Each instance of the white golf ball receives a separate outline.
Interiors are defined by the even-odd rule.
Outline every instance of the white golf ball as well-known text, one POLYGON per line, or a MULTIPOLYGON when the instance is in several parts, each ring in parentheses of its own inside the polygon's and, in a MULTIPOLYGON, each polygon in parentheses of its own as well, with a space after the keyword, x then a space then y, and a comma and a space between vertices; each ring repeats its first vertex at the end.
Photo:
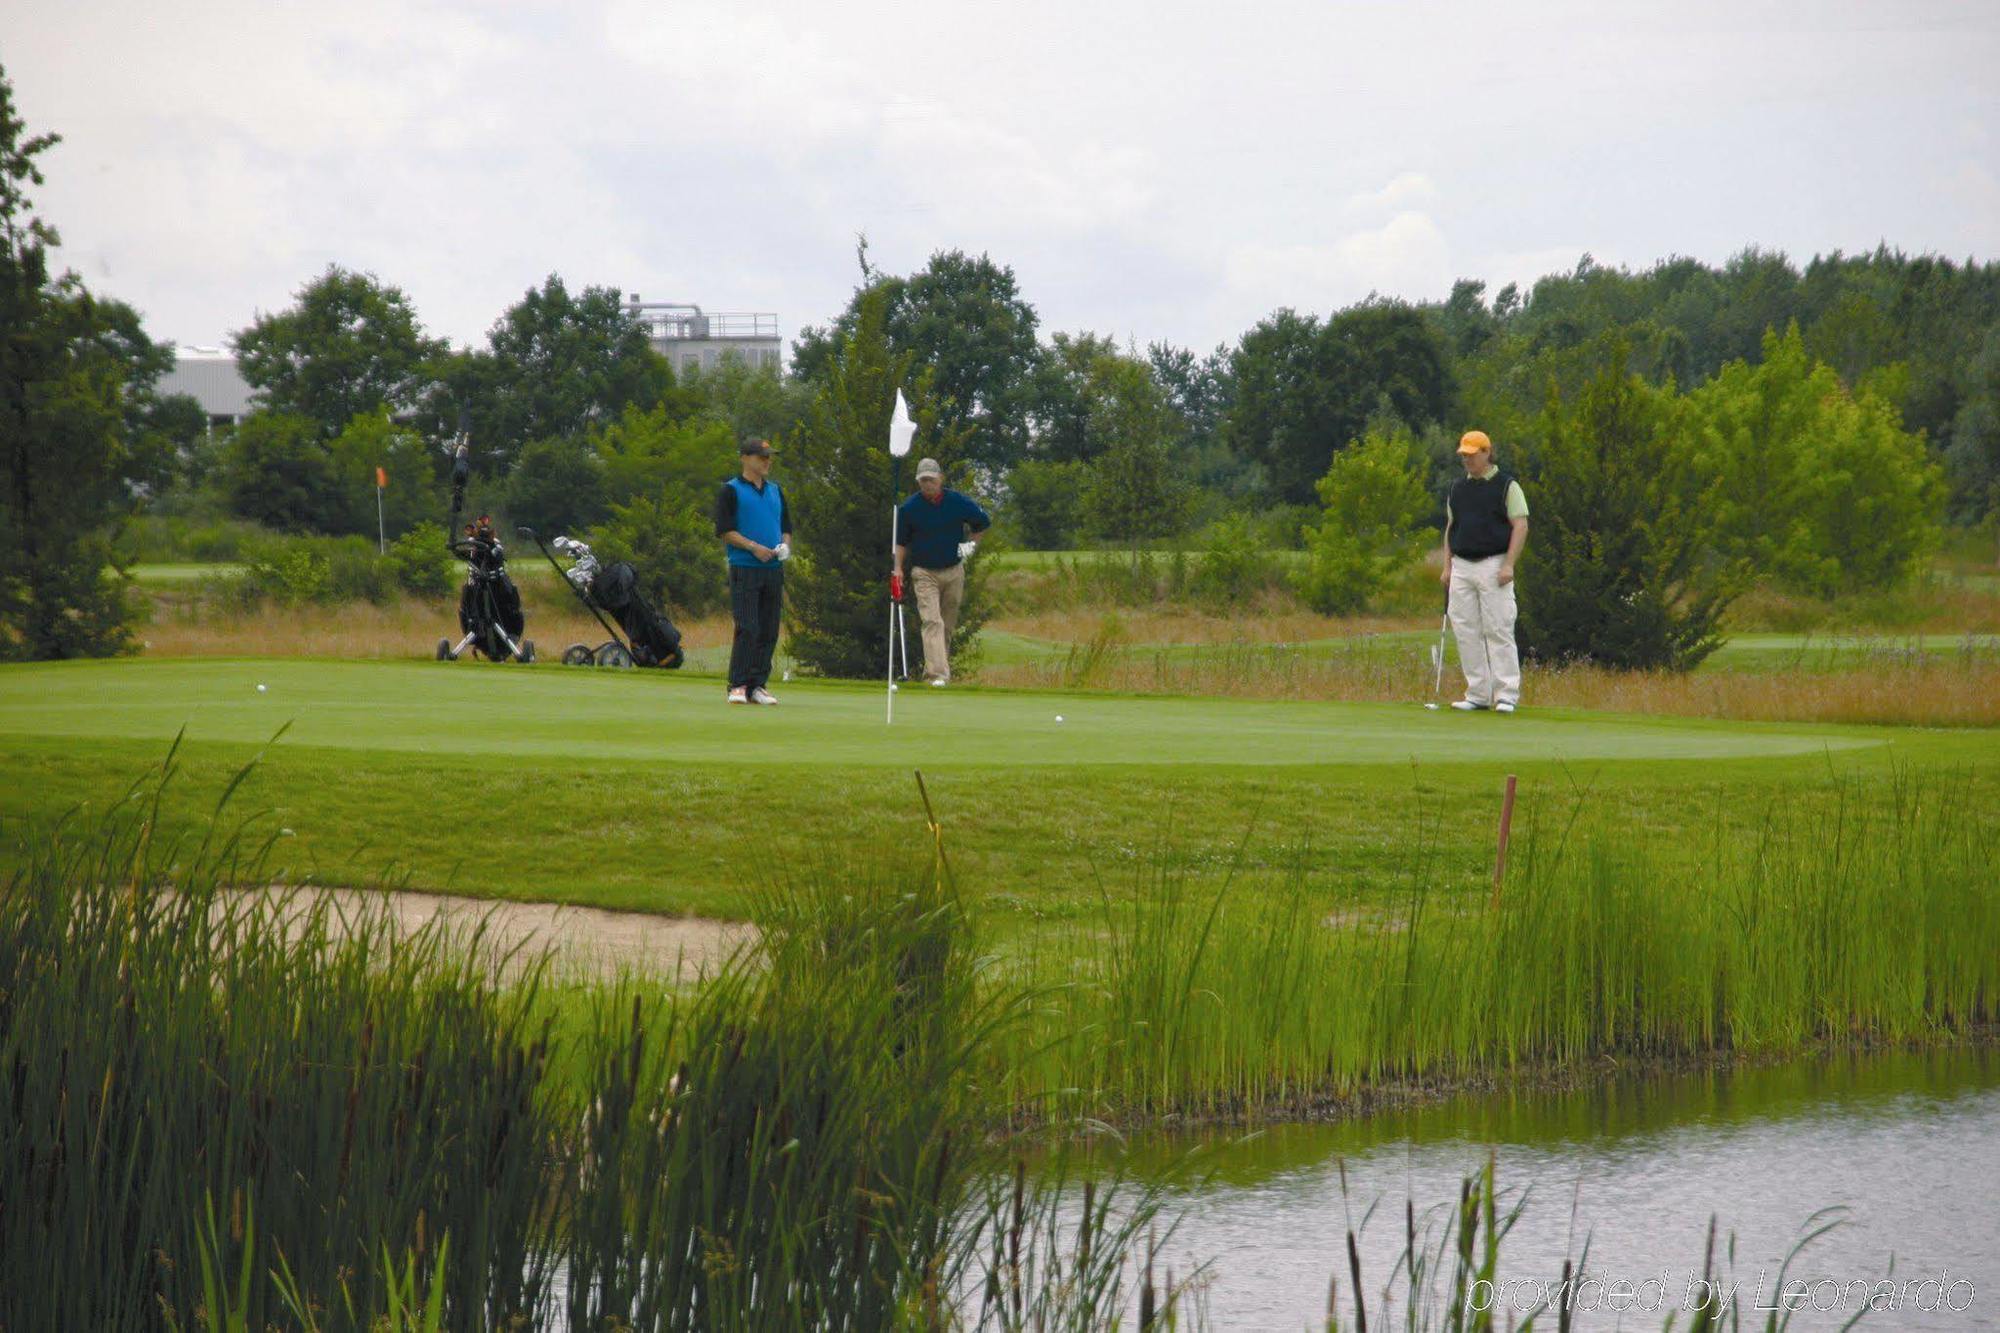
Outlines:
POLYGON ((1055 715, 1055 722, 1062 723, 1064 720, 1063 716, 1058 714, 1059 715, 1055 715))
POLYGON ((889 691, 893 693, 898 691, 898 686, 893 682, 889 684, 889 691))
POLYGON ((259 683, 256 687, 257 691, 261 693, 266 692, 267 688, 265 684, 259 683))

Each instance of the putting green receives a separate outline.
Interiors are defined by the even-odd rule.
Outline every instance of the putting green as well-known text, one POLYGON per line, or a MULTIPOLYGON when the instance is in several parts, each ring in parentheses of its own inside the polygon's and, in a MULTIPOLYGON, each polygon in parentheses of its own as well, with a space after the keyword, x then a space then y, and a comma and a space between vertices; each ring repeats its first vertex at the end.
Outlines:
POLYGON ((848 683, 780 684, 780 708, 729 707, 713 678, 471 663, 277 661, 97 661, 0 668, 0 735, 166 742, 183 729, 198 741, 261 742, 289 723, 284 745, 445 755, 508 755, 720 766, 729 764, 921 766, 946 761, 978 765, 1320 765, 1607 760, 1716 760, 1793 756, 1881 745, 1888 734, 1859 728, 1744 724, 1561 711, 1468 715, 1397 705, 1134 697, 908 687, 897 694, 895 725, 885 726, 882 688, 848 683))

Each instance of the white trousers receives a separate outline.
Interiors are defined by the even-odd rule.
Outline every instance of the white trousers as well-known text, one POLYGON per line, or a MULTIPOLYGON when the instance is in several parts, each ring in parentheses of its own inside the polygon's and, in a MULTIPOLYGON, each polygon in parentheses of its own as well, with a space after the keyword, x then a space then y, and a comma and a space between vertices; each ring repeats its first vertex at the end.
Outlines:
POLYGON ((1499 703, 1518 704, 1522 679, 1515 639, 1516 603, 1514 583, 1500 584, 1497 577, 1505 556, 1496 555, 1479 561, 1453 557, 1447 612, 1453 629, 1466 682, 1466 699, 1489 706, 1499 703))

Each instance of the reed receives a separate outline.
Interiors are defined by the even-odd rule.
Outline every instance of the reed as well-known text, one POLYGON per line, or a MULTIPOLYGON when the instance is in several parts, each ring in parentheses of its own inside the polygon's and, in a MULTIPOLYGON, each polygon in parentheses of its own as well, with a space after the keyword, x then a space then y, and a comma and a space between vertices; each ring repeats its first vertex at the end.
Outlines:
POLYGON ((548 1049, 530 1022, 534 980, 505 995, 484 984, 473 958, 433 930, 401 936, 379 911, 336 920, 328 903, 256 901, 217 894, 217 883, 252 878, 265 848, 237 833, 169 844, 155 839, 162 784, 151 784, 93 823, 74 820, 30 837, 27 861, 0 895, 0 1067, 9 1071, 0 1150, 0 1325, 10 1328, 197 1326, 267 1327, 285 1314, 270 1268, 284 1264, 314 1308, 377 1312, 389 1303, 384 1246, 428 1269, 449 1234, 454 1258, 441 1276, 450 1308, 491 1324, 546 1300, 549 1255, 532 1238, 552 1224, 548 1172, 523 1146, 546 1142, 557 1128, 534 1097, 548 1049), (224 1320, 202 1275, 243 1273, 224 1320))
POLYGON ((1604 1057, 1672 1059, 1748 1050, 1786 1054, 1824 1043, 1945 1040, 1993 1021, 2000 984, 2000 900, 1989 875, 2000 849, 1995 825, 1944 777, 1896 776, 1886 794, 1865 799, 1846 781, 1787 797, 1746 840, 1718 818, 1708 839, 1664 857, 1657 839, 1587 821, 1529 828, 1521 835, 1498 911, 1430 891, 1438 870, 1420 841, 1411 853, 1407 890, 1393 911, 1361 910, 1336 878, 1297 876, 1288 894, 1235 896, 1228 881, 1201 884, 1162 855, 1127 892, 1105 892, 1097 919, 1051 925, 1023 965, 1044 988, 1032 1025, 1004 1034, 998 1060, 1017 1108, 1055 1105, 1113 1118, 1246 1115, 1290 1110, 1383 1088, 1469 1082, 1524 1068, 1575 1067, 1604 1057))
POLYGON ((0 892, 0 1328, 795 1328, 1094 1327, 1122 1298, 1126 1254, 1157 1211, 1157 1195, 1097 1171, 1108 1205, 1071 1223, 1056 1185, 995 1192, 1016 1150, 991 1142, 986 1054, 1026 1003, 975 951, 938 845, 927 865, 884 856, 828 864, 762 900, 763 937, 692 990, 640 981, 544 1000, 543 960, 495 957, 479 932, 453 936, 437 923, 405 935, 381 903, 301 892, 220 892, 259 879, 270 845, 216 819, 207 838, 170 841, 159 834, 173 759, 100 819, 25 830, 22 867, 0 892))

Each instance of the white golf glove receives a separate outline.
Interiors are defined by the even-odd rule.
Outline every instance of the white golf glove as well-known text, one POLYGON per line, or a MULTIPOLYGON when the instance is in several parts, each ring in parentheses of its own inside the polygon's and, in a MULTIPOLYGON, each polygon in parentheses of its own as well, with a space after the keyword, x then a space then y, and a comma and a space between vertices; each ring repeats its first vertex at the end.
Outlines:
POLYGON ((774 553, 778 561, 783 562, 789 560, 791 553, 791 549, 788 542, 782 542, 774 548, 774 553))
POLYGON ((958 547, 958 556, 961 561, 968 560, 977 548, 977 542, 968 540, 960 543, 958 547))

